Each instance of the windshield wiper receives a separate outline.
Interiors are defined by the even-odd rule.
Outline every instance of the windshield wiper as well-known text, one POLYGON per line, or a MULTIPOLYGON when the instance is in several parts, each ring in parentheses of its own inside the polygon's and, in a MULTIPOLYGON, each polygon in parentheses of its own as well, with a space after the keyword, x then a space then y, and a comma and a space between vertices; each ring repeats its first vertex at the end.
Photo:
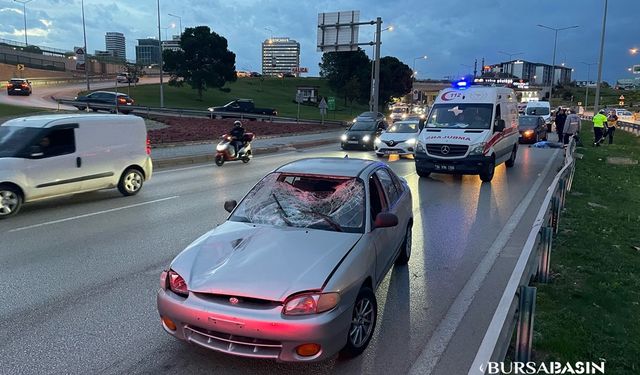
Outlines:
POLYGON ((328 224, 337 231, 339 232, 343 232, 343 230, 341 226, 334 219, 327 215, 316 211, 310 210, 301 210, 300 212, 304 213, 308 213, 316 215, 322 218, 328 224))
POLYGON ((288 216, 286 212, 283 208, 274 192, 273 194, 272 192, 272 197, 273 197, 280 211, 283 221, 289 226, 293 226, 292 222, 288 219, 288 216))

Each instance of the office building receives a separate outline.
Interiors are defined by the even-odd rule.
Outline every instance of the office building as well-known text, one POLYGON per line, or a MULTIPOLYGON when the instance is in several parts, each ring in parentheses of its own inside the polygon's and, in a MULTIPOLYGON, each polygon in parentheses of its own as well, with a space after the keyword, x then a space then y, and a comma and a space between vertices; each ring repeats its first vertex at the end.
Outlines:
MULTIPOLYGON (((507 76, 512 76, 526 81, 533 85, 542 86, 549 86, 551 81, 552 72, 552 68, 550 64, 538 63, 521 60, 513 60, 511 61, 503 62, 489 66, 489 72, 498 73, 507 76)), ((556 85, 561 84, 567 84, 571 82, 572 69, 561 65, 556 65, 554 79, 556 85)))
POLYGON ((95 50, 94 55, 97 57, 114 57, 113 52, 114 51, 107 51, 95 50))
POLYGON ((118 59, 126 60, 126 47, 125 38, 123 34, 118 32, 107 32, 105 36, 106 51, 112 52, 112 56, 118 59))
POLYGON ((138 39, 138 44, 135 48, 136 52, 136 60, 137 64, 146 65, 144 66, 153 65, 158 65, 160 62, 160 43, 157 39, 149 38, 144 39, 138 39))
POLYGON ((166 40, 162 41, 162 51, 166 50, 179 51, 181 50, 180 46, 180 42, 181 38, 180 35, 173 35, 171 40, 166 40))
POLYGON ((272 76, 294 72, 299 67, 300 59, 300 44, 296 41, 288 38, 280 37, 265 40, 262 44, 262 74, 272 76))

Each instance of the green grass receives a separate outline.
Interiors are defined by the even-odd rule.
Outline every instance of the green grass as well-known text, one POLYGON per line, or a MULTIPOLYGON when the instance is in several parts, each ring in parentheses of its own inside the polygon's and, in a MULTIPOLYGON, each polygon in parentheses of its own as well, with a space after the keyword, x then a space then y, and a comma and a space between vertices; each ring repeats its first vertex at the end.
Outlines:
POLYGON ((36 114, 43 111, 42 109, 33 108, 29 107, 17 106, 8 105, 4 104, 0 104, 0 118, 19 116, 23 115, 27 115, 36 114))
POLYGON ((640 138, 618 130, 613 145, 606 145, 596 148, 590 146, 593 138, 591 124, 585 122, 582 131, 585 148, 579 148, 577 152, 585 155, 578 163, 572 191, 567 198, 566 210, 560 222, 560 231, 554 243, 551 259, 553 281, 547 285, 538 285, 537 308, 535 322, 534 348, 538 362, 558 361, 566 362, 606 360, 607 374, 640 374, 640 165, 613 165, 605 163, 608 156, 616 156, 640 160, 640 138))
MULTIPOLYGON (((616 90, 612 88, 601 88, 600 96, 602 100, 599 105, 603 106, 618 107, 619 97, 624 94, 625 100, 625 107, 634 106, 635 110, 638 110, 638 106, 640 106, 640 90, 616 90)), ((556 107, 560 105, 569 106, 577 105, 578 102, 582 102, 584 106, 586 89, 577 87, 566 87, 556 91, 554 89, 554 98, 551 99, 552 106, 556 107), (561 98, 555 96, 560 96, 567 90, 573 97, 573 101, 561 99, 561 98)), ((595 87, 589 87, 588 104, 591 109, 595 100, 595 87)))
MULTIPOLYGON (((273 78, 241 78, 224 86, 232 90, 228 94, 218 89, 209 89, 203 93, 203 97, 200 101, 196 92, 187 85, 179 87, 164 85, 164 105, 171 108, 206 109, 212 106, 221 106, 234 99, 241 98, 253 99, 257 107, 275 108, 280 116, 289 117, 297 117, 297 105, 294 101, 297 86, 319 86, 319 96, 336 96, 336 112, 329 112, 328 119, 348 120, 360 113, 368 110, 368 106, 357 104, 344 106, 344 102, 328 86, 327 81, 319 78, 287 78, 283 79, 273 78)), ((135 101, 137 105, 159 107, 159 85, 143 85, 130 88, 130 95, 135 101)), ((315 107, 300 105, 300 117, 308 119, 320 119, 319 109, 315 107)), ((129 89, 125 87, 118 87, 118 91, 127 93, 129 89)))

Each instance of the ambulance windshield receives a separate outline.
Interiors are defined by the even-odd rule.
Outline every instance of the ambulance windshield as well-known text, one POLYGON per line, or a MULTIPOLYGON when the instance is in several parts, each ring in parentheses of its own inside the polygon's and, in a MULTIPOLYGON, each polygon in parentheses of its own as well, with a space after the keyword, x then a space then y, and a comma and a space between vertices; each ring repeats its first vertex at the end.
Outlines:
POLYGON ((493 104, 485 104, 470 103, 466 104, 438 104, 434 105, 429 117, 426 127, 431 128, 449 128, 472 129, 490 129, 493 110, 493 104))

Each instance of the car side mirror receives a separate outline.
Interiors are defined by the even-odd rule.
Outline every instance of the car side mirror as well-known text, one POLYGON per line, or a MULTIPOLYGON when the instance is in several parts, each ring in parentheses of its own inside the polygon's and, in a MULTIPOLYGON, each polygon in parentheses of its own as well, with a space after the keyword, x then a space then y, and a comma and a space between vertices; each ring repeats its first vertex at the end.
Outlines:
POLYGON ((394 214, 387 212, 381 212, 377 214, 377 215, 374 222, 374 228, 382 228, 393 227, 398 225, 398 217, 394 214))
POLYGON ((30 147, 29 152, 29 156, 33 158, 36 158, 44 156, 44 154, 41 146, 37 145, 34 145, 30 147))
POLYGON ((505 130, 506 125, 504 120, 502 119, 498 119, 495 124, 494 127, 494 132, 501 132, 505 130))
POLYGON ((224 209, 228 212, 232 212, 233 210, 237 205, 237 201, 235 200, 226 200, 224 204, 224 209))

